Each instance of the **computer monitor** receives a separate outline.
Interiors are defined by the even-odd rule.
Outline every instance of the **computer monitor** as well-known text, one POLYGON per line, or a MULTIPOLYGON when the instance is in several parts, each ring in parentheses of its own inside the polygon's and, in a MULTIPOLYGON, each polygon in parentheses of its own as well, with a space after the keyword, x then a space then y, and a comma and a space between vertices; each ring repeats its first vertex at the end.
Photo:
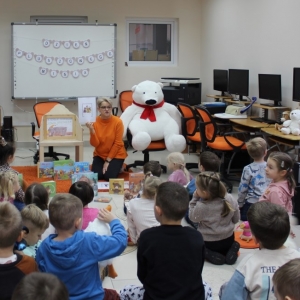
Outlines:
POLYGON ((300 102, 300 68, 294 68, 293 71, 293 101, 298 102, 300 102))
POLYGON ((213 72, 213 86, 214 90, 219 91, 220 91, 222 96, 223 96, 226 94, 224 93, 228 91, 228 70, 214 69, 213 72))
POLYGON ((243 100, 243 96, 248 96, 249 92, 249 70, 241 69, 229 69, 229 74, 228 91, 230 94, 234 94, 239 95, 239 100, 241 101, 243 100))
POLYGON ((281 88, 281 75, 273 74, 258 74, 259 95, 260 100, 261 99, 271 100, 274 102, 272 103, 268 104, 264 104, 262 105, 272 106, 276 107, 281 106, 282 97, 281 88))

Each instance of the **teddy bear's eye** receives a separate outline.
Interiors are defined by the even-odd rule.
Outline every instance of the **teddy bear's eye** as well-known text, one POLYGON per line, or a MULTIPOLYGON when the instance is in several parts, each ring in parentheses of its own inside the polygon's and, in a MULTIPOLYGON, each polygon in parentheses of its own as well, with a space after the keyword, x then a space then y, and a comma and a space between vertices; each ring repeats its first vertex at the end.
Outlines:
POLYGON ((145 92, 142 93, 145 94, 145 92))

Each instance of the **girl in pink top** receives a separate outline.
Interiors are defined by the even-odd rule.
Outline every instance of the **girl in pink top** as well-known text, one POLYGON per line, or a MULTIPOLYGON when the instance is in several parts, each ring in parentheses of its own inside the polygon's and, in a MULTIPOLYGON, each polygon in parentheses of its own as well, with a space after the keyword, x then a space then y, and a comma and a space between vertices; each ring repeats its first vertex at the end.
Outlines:
POLYGON ((183 154, 179 152, 173 152, 168 155, 167 159, 168 163, 168 168, 173 171, 170 176, 169 175, 168 181, 176 182, 184 186, 188 184, 192 178, 192 177, 189 172, 185 167, 185 162, 183 154))
POLYGON ((94 221, 98 214, 99 210, 95 208, 89 208, 88 205, 92 201, 94 197, 94 193, 93 189, 89 183, 82 181, 78 181, 73 184, 72 185, 69 190, 69 193, 74 195, 76 196, 82 201, 83 205, 83 213, 82 230, 85 230, 90 222, 94 221))
POLYGON ((288 154, 281 152, 272 152, 269 156, 267 161, 266 172, 266 176, 272 180, 272 181, 267 188, 264 193, 258 201, 268 201, 272 203, 277 204, 285 208, 287 212, 291 215, 292 213, 292 198, 294 194, 294 190, 296 185, 293 174, 293 162, 291 158, 288 154))
POLYGON ((7 201, 13 203, 13 202, 15 198, 15 194, 20 188, 19 180, 18 176, 15 172, 15 171, 10 170, 8 171, 4 171, 0 173, 0 202, 7 201))

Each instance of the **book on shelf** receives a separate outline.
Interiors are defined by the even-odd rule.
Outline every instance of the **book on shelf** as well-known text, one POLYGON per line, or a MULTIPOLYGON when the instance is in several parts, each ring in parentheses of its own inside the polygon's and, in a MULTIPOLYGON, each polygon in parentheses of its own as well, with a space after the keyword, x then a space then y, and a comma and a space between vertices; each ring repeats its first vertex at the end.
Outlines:
POLYGON ((109 192, 110 194, 114 194, 123 195, 124 193, 124 179, 116 178, 112 178, 110 179, 109 180, 109 192))
POLYGON ((89 164, 90 166, 89 162, 74 162, 74 171, 75 173, 86 172, 90 172, 89 164))
POLYGON ((54 197, 56 193, 56 183, 53 179, 52 181, 46 181, 41 183, 46 189, 48 193, 50 198, 54 197))
POLYGON ((97 173, 89 172, 81 172, 79 173, 74 173, 72 176, 72 184, 78 181, 84 181, 90 184, 93 189, 94 193, 94 197, 97 197, 98 195, 98 175, 97 173))
POLYGON ((101 197, 96 197, 94 200, 94 202, 108 203, 111 202, 112 198, 111 196, 99 196, 101 197))
POLYGON ((72 178, 72 174, 74 174, 74 161, 70 159, 66 160, 62 160, 54 161, 54 179, 57 180, 67 180, 72 178))
POLYGON ((128 188, 126 191, 127 193, 126 198, 130 198, 127 200, 129 200, 136 197, 142 190, 145 176, 144 173, 140 172, 141 173, 129 173, 129 179, 128 188))
POLYGON ((50 162, 38 162, 37 167, 37 177, 40 178, 53 178, 54 174, 54 162, 52 161, 50 162))

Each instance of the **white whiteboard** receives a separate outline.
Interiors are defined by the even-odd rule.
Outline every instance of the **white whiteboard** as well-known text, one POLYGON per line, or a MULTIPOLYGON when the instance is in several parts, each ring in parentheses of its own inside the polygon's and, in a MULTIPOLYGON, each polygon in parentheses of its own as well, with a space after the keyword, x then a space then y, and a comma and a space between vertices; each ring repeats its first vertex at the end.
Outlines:
POLYGON ((12 23, 12 98, 65 98, 78 97, 101 96, 116 97, 116 83, 115 79, 116 69, 116 63, 115 59, 116 55, 116 24, 78 24, 74 25, 54 24, 16 23, 12 23))

